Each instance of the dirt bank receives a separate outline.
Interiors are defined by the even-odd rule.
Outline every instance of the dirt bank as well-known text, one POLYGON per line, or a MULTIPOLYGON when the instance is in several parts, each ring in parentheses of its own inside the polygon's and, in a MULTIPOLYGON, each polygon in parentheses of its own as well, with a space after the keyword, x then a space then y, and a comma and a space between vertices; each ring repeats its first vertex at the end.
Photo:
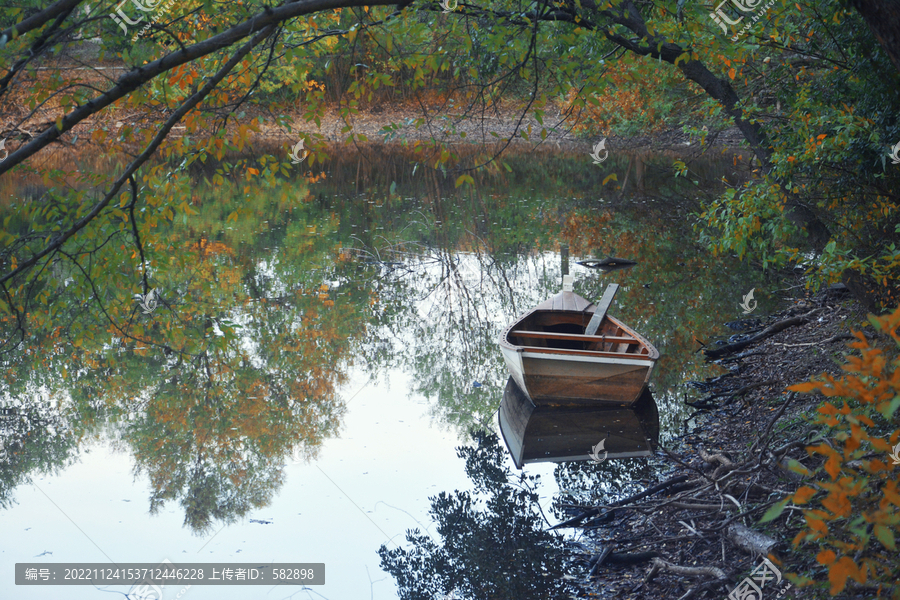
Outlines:
MULTIPOLYGON (((816 563, 814 554, 793 550, 791 544, 802 520, 795 518, 791 528, 758 523, 765 510, 801 485, 778 465, 790 459, 807 457, 804 449, 814 428, 803 418, 813 415, 822 396, 789 394, 786 388, 824 372, 838 375, 851 328, 872 333, 864 309, 843 290, 832 290, 809 300, 797 301, 783 311, 766 318, 747 318, 742 325, 758 331, 774 323, 798 322, 719 361, 730 373, 707 381, 685 383, 702 397, 690 401, 698 410, 685 421, 683 434, 657 454, 658 480, 643 483, 652 493, 604 507, 578 522, 584 530, 582 559, 593 574, 585 580, 585 589, 591 597, 629 599, 723 598, 763 560, 746 547, 746 528, 765 536, 782 572, 814 574, 816 580, 826 580, 827 572, 816 563)), ((814 598, 816 591, 791 587, 781 598, 814 598)), ((788 585, 786 580, 765 587, 764 598, 774 598, 788 585)), ((842 593, 842 598, 875 597, 858 589, 842 593)), ((582 514, 593 507, 571 507, 570 515, 582 514)))
MULTIPOLYGON (((684 134, 679 127, 642 136, 630 137, 575 134, 573 120, 566 115, 561 104, 548 107, 541 124, 522 102, 511 101, 489 107, 465 107, 445 101, 434 100, 371 105, 351 116, 342 116, 338 106, 328 105, 318 124, 304 119, 305 107, 299 102, 269 109, 245 101, 239 108, 229 107, 220 115, 227 118, 227 129, 231 135, 258 118, 265 120, 258 132, 251 133, 249 142, 282 140, 291 146, 302 134, 312 142, 341 143, 360 135, 372 142, 411 142, 437 140, 452 144, 494 144, 508 138, 515 144, 590 151, 593 144, 606 137, 606 149, 610 151, 669 150, 687 156, 738 149, 744 139, 736 128, 710 135, 704 148, 684 134), (546 130, 546 137, 542 139, 542 129, 546 130)), ((10 152, 39 134, 67 113, 54 97, 32 109, 28 91, 48 84, 53 75, 63 72, 83 85, 103 89, 110 87, 128 70, 121 61, 101 61, 76 54, 42 62, 30 79, 11 91, 0 104, 0 139, 7 138, 10 152)), ((148 104, 136 107, 111 107, 82 121, 54 144, 67 147, 90 144, 91 134, 98 129, 116 130, 129 126, 154 130, 171 113, 165 106, 148 104)), ((182 123, 171 132, 171 138, 186 135, 182 123)), ((210 135, 216 123, 211 122, 205 133, 210 135)))

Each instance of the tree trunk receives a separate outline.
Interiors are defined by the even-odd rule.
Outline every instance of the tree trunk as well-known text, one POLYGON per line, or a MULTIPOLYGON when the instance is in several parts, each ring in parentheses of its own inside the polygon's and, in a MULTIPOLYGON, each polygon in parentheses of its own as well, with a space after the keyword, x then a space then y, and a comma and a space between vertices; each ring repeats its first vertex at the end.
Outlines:
MULTIPOLYGON (((605 32, 607 39, 634 53, 663 60, 677 67, 686 78, 698 84, 713 98, 721 104, 727 113, 731 116, 765 171, 769 171, 771 167, 771 147, 761 122, 746 119, 740 104, 740 97, 727 79, 718 77, 699 60, 680 58, 691 52, 677 44, 668 42, 664 37, 650 33, 642 16, 633 1, 629 0, 615 8, 599 11, 608 19, 631 30, 637 37, 630 39, 614 33, 609 28, 605 32)), ((820 253, 831 236, 826 225, 807 207, 789 196, 786 201, 785 217, 808 233, 811 246, 820 253)), ((585 5, 590 5, 599 10, 590 0, 586 0, 585 5)), ((860 0, 870 2, 874 0, 860 0)))
POLYGON ((876 39, 886 52, 897 70, 900 71, 900 4, 894 0, 887 1, 881 0, 850 0, 849 4, 858 11, 868 25, 876 39))

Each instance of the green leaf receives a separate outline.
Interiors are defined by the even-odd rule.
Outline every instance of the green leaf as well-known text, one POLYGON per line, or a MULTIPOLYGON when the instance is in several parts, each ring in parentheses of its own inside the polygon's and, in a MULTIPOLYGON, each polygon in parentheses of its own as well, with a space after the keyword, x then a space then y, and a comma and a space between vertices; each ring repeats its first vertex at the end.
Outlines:
POLYGON ((893 399, 888 403, 880 405, 879 411, 888 421, 892 420, 894 414, 900 406, 900 395, 893 397, 893 399))
POLYGON ((456 180, 455 185, 456 188, 459 188, 463 183, 467 183, 474 186, 474 178, 468 174, 464 174, 459 176, 456 180))
POLYGON ((809 476, 811 474, 809 470, 803 465, 798 461, 794 459, 790 459, 787 463, 788 469, 794 472, 805 476, 809 476))
POLYGON ((896 549, 895 541, 893 531, 888 527, 882 524, 875 524, 873 530, 876 537, 887 549, 892 550, 896 549))
POLYGON ((760 520, 760 523, 768 522, 778 518, 785 508, 788 503, 790 499, 786 497, 785 499, 777 503, 768 509, 764 514, 760 520))
POLYGON ((868 314, 868 320, 878 332, 882 330, 882 325, 879 319, 873 314, 868 314))

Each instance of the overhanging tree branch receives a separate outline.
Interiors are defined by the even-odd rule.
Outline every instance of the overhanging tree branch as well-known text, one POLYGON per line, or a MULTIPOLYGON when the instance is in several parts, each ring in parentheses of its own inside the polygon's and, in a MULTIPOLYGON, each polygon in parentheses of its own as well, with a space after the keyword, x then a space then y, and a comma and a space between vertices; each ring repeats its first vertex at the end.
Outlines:
POLYGON ((114 198, 126 181, 151 157, 166 138, 174 125, 216 88, 229 72, 242 61, 245 56, 275 30, 276 25, 270 24, 257 33, 237 52, 220 69, 202 88, 186 100, 165 122, 151 142, 139 156, 134 159, 125 171, 113 184, 102 200, 95 205, 90 211, 67 230, 52 238, 47 247, 0 278, 0 285, 30 268, 43 258, 62 246, 65 242, 92 221, 109 203, 114 198))
POLYGON ((121 76, 115 86, 105 93, 75 108, 28 143, 9 155, 0 165, 0 176, 59 138, 63 134, 85 119, 133 92, 159 75, 179 66, 233 45, 242 39, 268 27, 298 16, 334 9, 361 6, 381 6, 395 4, 386 0, 299 0, 274 8, 268 8, 249 19, 217 35, 167 55, 146 65, 138 67, 121 76))
POLYGON ((43 10, 25 19, 21 22, 4 30, 0 31, 0 39, 10 40, 42 26, 46 23, 56 18, 60 15, 69 13, 84 0, 60 0, 43 10))

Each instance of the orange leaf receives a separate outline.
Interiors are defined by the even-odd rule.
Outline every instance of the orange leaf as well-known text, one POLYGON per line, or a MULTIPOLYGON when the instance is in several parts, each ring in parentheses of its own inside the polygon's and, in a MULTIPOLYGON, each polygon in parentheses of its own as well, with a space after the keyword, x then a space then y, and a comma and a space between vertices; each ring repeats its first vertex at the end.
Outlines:
POLYGON ((836 595, 842 591, 846 585, 846 579, 851 576, 855 579, 859 580, 859 571, 854 561, 848 557, 844 556, 829 568, 829 580, 831 584, 831 588, 830 592, 832 596, 836 595))
POLYGON ((814 530, 818 532, 823 536, 828 535, 828 527, 822 520, 818 519, 811 518, 807 518, 807 524, 809 528, 814 530))
POLYGON ((816 490, 813 488, 807 486, 803 486, 796 491, 793 497, 793 502, 798 505, 807 503, 811 497, 816 494, 816 490))
POLYGON ((728 73, 729 77, 733 80, 734 80, 736 75, 736 71, 734 68, 730 68, 728 73))
POLYGON ((831 550, 825 550, 820 552, 819 552, 816 558, 819 563, 826 566, 832 564, 836 559, 836 554, 831 550))
POLYGON ((838 475, 841 471, 841 462, 839 459, 837 454, 833 454, 826 462, 824 466, 826 472, 830 475, 833 480, 837 478, 838 475))
POLYGON ((888 481, 885 485, 882 490, 882 492, 887 500, 896 506, 900 507, 900 494, 897 493, 897 482, 893 481, 888 481))
POLYGON ((845 517, 850 516, 851 506, 846 494, 833 492, 822 500, 822 505, 836 515, 845 517))
POLYGON ((796 384, 788 387, 788 390, 803 393, 808 393, 814 391, 819 388, 818 383, 814 382, 806 382, 804 383, 796 384))

